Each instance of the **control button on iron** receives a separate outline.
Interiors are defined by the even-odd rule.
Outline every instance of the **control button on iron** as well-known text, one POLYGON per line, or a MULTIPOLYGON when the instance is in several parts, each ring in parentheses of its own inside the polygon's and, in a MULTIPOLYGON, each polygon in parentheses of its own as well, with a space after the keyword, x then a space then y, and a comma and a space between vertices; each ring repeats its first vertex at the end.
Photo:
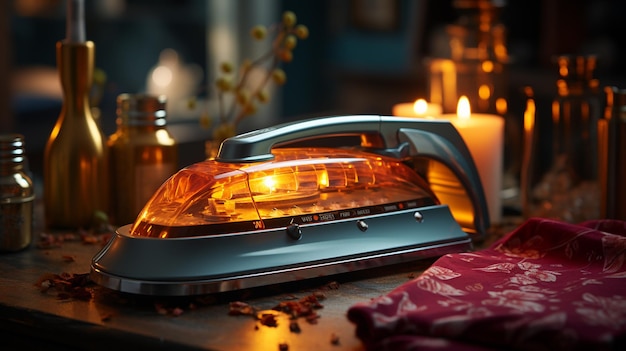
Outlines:
POLYGON ((422 214, 418 211, 414 213, 414 217, 417 222, 419 223, 423 222, 424 219, 422 214))
POLYGON ((294 223, 291 223, 293 224, 289 224, 286 228, 286 231, 289 237, 295 240, 300 240, 302 237, 302 232, 299 225, 294 223))
POLYGON ((368 228, 368 224, 362 220, 357 220, 356 225, 357 223, 357 228, 363 232, 365 232, 368 228))

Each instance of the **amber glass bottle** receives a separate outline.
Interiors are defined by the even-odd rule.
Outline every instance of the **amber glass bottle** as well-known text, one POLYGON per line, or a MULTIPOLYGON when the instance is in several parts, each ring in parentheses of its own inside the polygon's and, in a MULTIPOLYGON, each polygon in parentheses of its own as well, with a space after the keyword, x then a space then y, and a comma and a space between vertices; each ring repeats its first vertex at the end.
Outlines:
POLYGON ((63 41, 57 43, 57 64, 64 97, 61 112, 46 145, 44 163, 44 196, 46 227, 51 228, 60 228, 73 229, 90 227, 96 211, 106 211, 108 206, 107 155, 105 140, 92 115, 89 100, 89 93, 91 88, 94 64, 95 46, 93 42, 75 42, 63 41))
POLYGON ((117 97, 117 131, 110 136, 107 143, 110 151, 110 177, 112 189, 111 216, 113 224, 120 225, 132 223, 146 203, 163 182, 176 172, 178 168, 178 154, 177 145, 175 141, 166 129, 166 100, 164 96, 155 96, 139 94, 123 94, 117 97))

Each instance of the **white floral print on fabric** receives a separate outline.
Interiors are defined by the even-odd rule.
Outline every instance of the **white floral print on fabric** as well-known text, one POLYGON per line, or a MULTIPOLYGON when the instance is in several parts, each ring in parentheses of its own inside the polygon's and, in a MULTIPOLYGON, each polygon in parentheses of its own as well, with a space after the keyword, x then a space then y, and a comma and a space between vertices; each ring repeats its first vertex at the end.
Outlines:
POLYGON ((575 310, 576 312, 582 315, 589 325, 600 325, 609 328, 614 329, 623 327, 626 323, 626 301, 623 296, 614 296, 609 298, 605 297, 599 297, 589 293, 582 294, 582 301, 575 302, 574 305, 581 306, 575 310))
POLYGON ((417 349, 415 345, 428 345, 427 349, 471 350, 482 349, 544 349, 548 350, 597 349, 626 349, 626 225, 623 221, 603 220, 573 225, 545 219, 531 219, 487 249, 471 253, 450 254, 443 256, 421 275, 413 280, 400 286, 384 296, 369 302, 356 304, 348 310, 348 318, 357 326, 357 334, 369 350, 384 349, 393 344, 393 350, 406 350, 417 349))

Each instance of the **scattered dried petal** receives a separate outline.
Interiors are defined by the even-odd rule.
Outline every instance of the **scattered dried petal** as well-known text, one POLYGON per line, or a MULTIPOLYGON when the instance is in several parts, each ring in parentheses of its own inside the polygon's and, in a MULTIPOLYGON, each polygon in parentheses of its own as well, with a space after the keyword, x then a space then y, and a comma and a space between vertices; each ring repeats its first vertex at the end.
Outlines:
POLYGON ((75 256, 71 255, 62 255, 62 257, 63 261, 68 262, 75 262, 76 258, 75 256))
POLYGON ((46 292, 52 286, 52 282, 50 280, 46 280, 42 282, 41 282, 39 286, 41 291, 42 292, 46 292))
POLYGON ((63 292, 61 292, 57 294, 57 298, 61 300, 67 300, 71 298, 71 295, 69 293, 63 292))
POLYGON ((101 241, 100 240, 97 236, 90 234, 86 234, 82 236, 82 240, 83 244, 94 245, 92 244, 97 244, 101 241))
MULTIPOLYGON (((326 296, 323 292, 319 291, 317 291, 313 293, 313 296, 318 300, 323 300, 327 297, 326 296)), ((318 303, 319 305, 319 302, 318 303)), ((320 306, 321 308, 321 305, 320 306)))
POLYGON ((331 336, 330 341, 332 345, 339 345, 339 336, 334 333, 332 333, 331 336))
POLYGON ((57 291, 57 298, 62 300, 71 299, 76 299, 88 301, 92 298, 92 292, 88 285, 92 284, 88 273, 80 274, 72 274, 65 272, 58 274, 54 274, 48 273, 41 276, 35 284, 39 288, 41 292, 47 292, 53 289, 57 291))
POLYGON ((81 287, 77 288, 73 288, 72 293, 70 295, 71 298, 86 301, 88 301, 92 299, 92 292, 89 290, 85 288, 81 287))
POLYGON ((256 315, 257 311, 258 310, 254 307, 244 302, 238 301, 234 301, 236 302, 231 302, 229 305, 229 315, 256 315))
POLYGON ((42 275, 35 284, 36 287, 42 288, 42 287, 46 289, 51 287, 52 285, 52 281, 58 278, 58 275, 50 273, 45 273, 47 274, 42 275))
POLYGON ((317 322, 320 317, 317 313, 313 313, 306 316, 305 319, 309 324, 317 324, 317 322))
POLYGON ((260 323, 263 325, 271 327, 276 327, 278 326, 278 322, 276 318, 276 315, 271 313, 262 313, 259 318, 260 323))
POLYGON ((168 314, 168 310, 163 305, 159 304, 155 304, 155 308, 158 314, 162 315, 166 315, 168 314))
POLYGON ((289 328, 291 332, 296 333, 300 333, 301 331, 301 329, 299 325, 296 320, 291 320, 290 323, 289 328))
MULTIPOLYGON (((291 332, 299 333, 301 330, 296 320, 301 317, 311 324, 316 324, 320 317, 316 310, 324 307, 319 301, 326 297, 322 292, 315 292, 298 300, 292 300, 296 297, 290 294, 284 297, 290 301, 282 301, 271 310, 288 314, 291 320, 289 327, 291 332)), ((276 313, 268 312, 264 311, 257 314, 258 309, 244 302, 238 301, 230 302, 229 311, 229 315, 255 315, 262 325, 274 327, 278 324, 276 313)))
POLYGON ((178 307, 176 307, 172 309, 171 314, 174 316, 179 316, 183 314, 184 312, 184 310, 178 307))
POLYGON ((328 283, 326 287, 331 290, 338 290, 340 286, 338 282, 334 281, 328 283))

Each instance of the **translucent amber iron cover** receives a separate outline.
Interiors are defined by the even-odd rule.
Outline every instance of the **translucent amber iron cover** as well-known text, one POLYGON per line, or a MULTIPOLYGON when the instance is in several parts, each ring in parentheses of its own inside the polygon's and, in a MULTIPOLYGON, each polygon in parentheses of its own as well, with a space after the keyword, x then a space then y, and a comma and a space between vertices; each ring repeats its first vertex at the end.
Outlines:
POLYGON ((181 170, 164 183, 144 207, 131 229, 131 235, 165 238, 199 236, 254 231, 283 227, 294 223, 302 225, 336 221, 396 211, 408 208, 440 204, 435 196, 429 189, 425 181, 412 169, 399 160, 358 151, 327 148, 279 148, 272 151, 276 158, 270 162, 232 164, 208 160, 189 166, 181 170))

